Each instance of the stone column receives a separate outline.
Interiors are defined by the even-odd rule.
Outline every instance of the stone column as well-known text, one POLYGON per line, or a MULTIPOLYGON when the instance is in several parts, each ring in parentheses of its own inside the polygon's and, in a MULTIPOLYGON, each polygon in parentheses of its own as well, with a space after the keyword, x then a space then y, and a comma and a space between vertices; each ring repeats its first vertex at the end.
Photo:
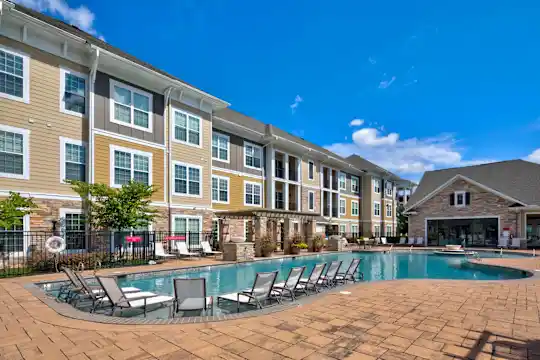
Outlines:
POLYGON ((230 242, 229 224, 228 220, 220 219, 219 220, 219 241, 220 251, 223 251, 224 247, 224 243, 229 242, 230 242))
POLYGON ((291 251, 290 246, 291 238, 293 234, 294 230, 293 224, 290 218, 285 218, 284 221, 284 225, 283 229, 284 233, 283 240, 284 238, 283 244, 283 248, 284 254, 290 254, 291 251))
POLYGON ((255 244, 255 256, 260 257, 262 256, 261 242, 261 238, 266 235, 272 236, 271 235, 269 229, 267 229, 267 218, 265 217, 258 217, 255 221, 254 219, 255 224, 254 228, 255 232, 253 235, 253 240, 255 244))
POLYGON ((308 220, 307 223, 305 236, 308 247, 308 251, 313 252, 314 248, 313 239, 316 233, 316 221, 312 220, 308 220))

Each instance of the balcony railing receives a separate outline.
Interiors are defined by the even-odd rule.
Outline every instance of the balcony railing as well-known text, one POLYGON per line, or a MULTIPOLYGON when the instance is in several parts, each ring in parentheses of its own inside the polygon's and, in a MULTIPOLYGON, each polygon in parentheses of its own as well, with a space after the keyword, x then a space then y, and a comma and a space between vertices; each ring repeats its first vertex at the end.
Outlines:
POLYGON ((278 178, 284 179, 285 173, 285 172, 284 168, 276 167, 275 172, 275 177, 278 178))
POLYGON ((325 206, 323 209, 323 216, 329 217, 330 215, 330 208, 329 206, 325 206))
POLYGON ((293 169, 289 169, 289 173, 288 174, 289 178, 287 178, 291 181, 298 181, 298 175, 297 171, 293 169))
POLYGON ((286 203, 282 200, 275 200, 275 207, 276 209, 280 209, 284 210, 285 209, 284 204, 286 203))
POLYGON ((338 217, 338 208, 336 207, 337 208, 332 208, 332 217, 338 217))
POLYGON ((297 203, 295 202, 289 202, 289 208, 287 208, 291 211, 297 211, 297 203))

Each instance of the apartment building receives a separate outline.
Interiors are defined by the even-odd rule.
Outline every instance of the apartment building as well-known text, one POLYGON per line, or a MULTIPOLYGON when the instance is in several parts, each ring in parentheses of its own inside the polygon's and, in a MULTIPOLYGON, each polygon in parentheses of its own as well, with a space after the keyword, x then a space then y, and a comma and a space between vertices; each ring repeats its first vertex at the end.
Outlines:
MULTIPOLYGON (((399 178, 359 157, 345 159, 319 146, 231 109, 230 104, 144 62, 72 26, 5 0, 0 0, 1 17, 0 30, 0 196, 6 196, 11 190, 34 198, 41 210, 24 218, 22 230, 50 230, 53 223, 61 219, 67 229, 80 230, 85 228, 80 199, 64 180, 71 179, 119 187, 133 179, 159 188, 152 198, 152 205, 159 209, 162 216, 152 225, 152 229, 195 232, 210 231, 216 227, 216 214, 224 211, 260 208, 318 215, 318 231, 364 234, 391 234, 395 229, 394 187, 399 178), (393 189, 387 194, 385 185, 393 189)), ((247 221, 238 220, 229 228, 232 237, 249 237, 247 221)), ((297 230, 301 231, 302 224, 296 224, 297 230)))

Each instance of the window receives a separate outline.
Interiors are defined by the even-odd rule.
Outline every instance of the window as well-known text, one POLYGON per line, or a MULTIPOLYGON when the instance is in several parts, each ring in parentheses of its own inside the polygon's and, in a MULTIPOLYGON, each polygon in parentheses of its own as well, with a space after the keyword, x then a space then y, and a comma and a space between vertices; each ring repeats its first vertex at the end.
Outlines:
POLYGON ((339 211, 340 215, 345 215, 346 213, 346 200, 344 199, 339 199, 339 211))
POLYGON ((174 117, 174 137, 175 141, 195 146, 200 147, 202 146, 201 141, 201 119, 196 116, 177 109, 173 109, 174 117))
POLYGON ((24 233, 25 229, 25 225, 28 224, 28 216, 22 217, 24 218, 19 218, 21 224, 8 228, 0 227, 0 247, 4 253, 10 254, 17 253, 23 254, 25 250, 25 237, 24 233))
POLYGON ((175 234, 180 235, 186 235, 186 244, 189 250, 200 247, 200 243, 202 230, 202 218, 197 216, 173 215, 173 230, 175 234))
POLYGON ((386 228, 386 236, 388 237, 392 236, 392 227, 391 225, 387 225, 386 228))
POLYGON ((392 206, 391 204, 387 204, 385 205, 386 209, 386 217, 392 217, 392 206))
POLYGON ((358 227, 359 226, 355 224, 351 224, 351 233, 356 236, 359 234, 358 227))
POLYGON ((346 225, 344 224, 340 224, 339 227, 339 231, 341 235, 345 234, 346 232, 346 225))
POLYGON ((152 108, 153 96, 149 93, 124 84, 114 80, 110 80, 110 92, 111 96, 110 101, 110 118, 112 122, 150 132, 152 131, 152 108))
POLYGON ((309 180, 313 180, 314 178, 314 162, 310 161, 308 161, 308 178, 309 180))
POLYGON ((174 195, 180 195, 196 197, 202 197, 202 186, 201 184, 202 168, 199 166, 181 163, 179 162, 174 162, 174 195))
POLYGON ((26 56, 12 51, 0 46, 0 96, 14 100, 17 100, 29 103, 29 58, 26 56))
POLYGON ((220 161, 229 162, 229 136, 217 133, 213 133, 212 138, 212 158, 220 161))
POLYGON ((388 196, 392 196, 393 189, 391 188, 393 187, 391 182, 385 182, 385 194, 388 196))
POLYGON ((359 192, 359 181, 358 177, 352 176, 351 177, 351 191, 357 193, 359 192))
POLYGON ((85 248, 85 229, 84 216, 81 209, 60 209, 60 218, 61 222, 62 234, 66 241, 66 250, 79 250, 85 248))
POLYGON ((376 237, 380 237, 381 234, 380 229, 380 225, 374 225, 374 236, 376 237))
POLYGON ((87 76, 73 71, 61 68, 60 73, 61 90, 60 95, 60 110, 65 113, 78 116, 86 115, 87 103, 87 76))
POLYGON ((22 179, 29 179, 29 174, 29 130, 16 128, 4 125, 0 125, 0 177, 4 177, 22 179))
POLYGON ((111 165, 113 168, 111 171, 111 186, 115 187, 119 187, 132 181, 139 182, 148 185, 152 185, 152 154, 150 153, 140 151, 111 145, 111 165))
POLYGON ((339 173, 339 189, 341 190, 345 190, 346 188, 346 175, 343 173, 339 173))
POLYGON ((262 148, 259 146, 248 142, 244 142, 245 167, 251 168, 260 169, 262 161, 262 148))
POLYGON ((259 183, 248 182, 244 182, 245 190, 245 204, 243 205, 261 206, 261 201, 262 185, 259 183))
POLYGON ((69 139, 60 136, 60 156, 62 160, 61 167, 60 181, 63 183, 68 180, 86 181, 86 150, 85 145, 82 141, 69 139))
POLYGON ((229 178, 227 177, 218 176, 212 175, 212 201, 220 203, 228 203, 229 201, 228 197, 229 185, 229 178))
POLYGON ((374 209, 373 207, 374 212, 374 216, 375 216, 379 217, 380 215, 380 203, 376 201, 374 203, 374 209))
POLYGON ((312 191, 308 191, 308 207, 309 211, 314 211, 315 207, 315 193, 312 191))
POLYGON ((356 216, 360 215, 359 214, 359 205, 358 201, 351 201, 351 215, 356 216))
POLYGON ((465 191, 457 191, 452 194, 450 194, 450 205, 453 206, 459 207, 463 207, 467 205, 470 205, 470 193, 465 191))
POLYGON ((380 180, 376 179, 373 179, 373 185, 374 193, 380 193, 381 189, 380 188, 380 180))

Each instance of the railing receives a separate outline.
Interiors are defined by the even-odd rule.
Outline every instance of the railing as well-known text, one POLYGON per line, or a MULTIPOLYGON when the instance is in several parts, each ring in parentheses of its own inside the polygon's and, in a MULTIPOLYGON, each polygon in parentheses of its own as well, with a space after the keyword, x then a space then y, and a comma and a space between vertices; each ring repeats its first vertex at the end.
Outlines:
POLYGON ((284 204, 286 203, 282 200, 275 200, 275 208, 278 209, 285 209, 284 204))
POLYGON ((288 176, 289 176, 288 180, 293 181, 298 181, 298 175, 297 171, 293 169, 289 169, 288 176))
POLYGON ((278 178, 284 179, 284 176, 285 172, 284 168, 280 168, 276 167, 275 170, 275 177, 278 178))
POLYGON ((176 252, 175 242, 180 241, 185 242, 189 251, 201 251, 201 241, 207 241, 215 248, 219 245, 214 233, 208 232, 124 231, 111 232, 107 231, 98 232, 68 231, 56 233, 34 231, 30 232, 18 231, 2 231, 0 235, 0 278, 58 271, 63 265, 79 269, 94 269, 148 264, 149 260, 156 260, 155 247, 155 242, 162 242, 167 250, 172 253, 176 252), (54 235, 64 238, 66 245, 64 250, 56 254, 50 253, 46 247, 47 239, 54 235))
POLYGON ((288 210, 293 211, 297 211, 297 206, 296 202, 289 202, 288 207, 289 205, 288 210))

